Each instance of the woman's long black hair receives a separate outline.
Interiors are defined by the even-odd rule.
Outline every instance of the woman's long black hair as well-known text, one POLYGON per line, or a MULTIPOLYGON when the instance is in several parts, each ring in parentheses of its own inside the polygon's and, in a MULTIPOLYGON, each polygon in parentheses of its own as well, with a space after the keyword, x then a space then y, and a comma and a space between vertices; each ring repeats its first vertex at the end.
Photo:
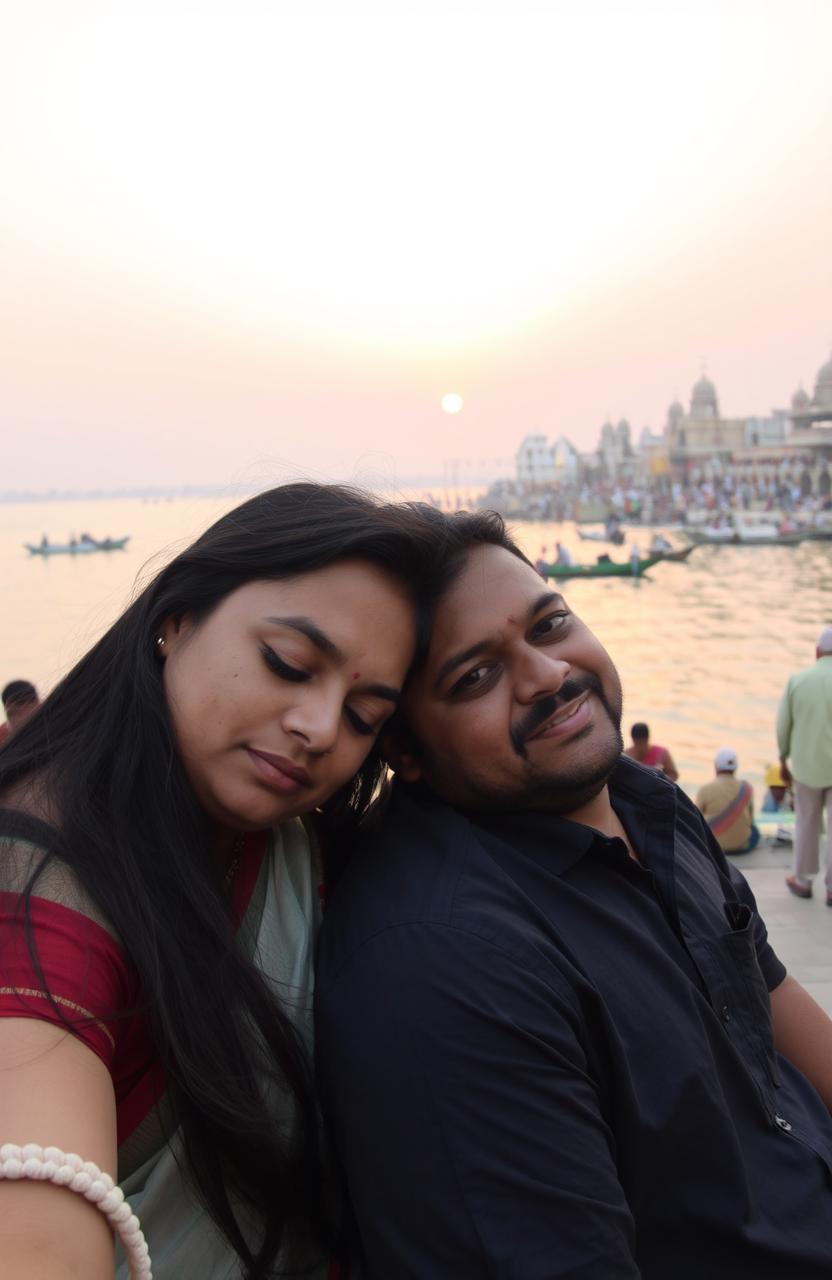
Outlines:
MULTIPOLYGON (((61 834, 61 853, 116 932, 140 979, 153 1037, 183 1141, 189 1176, 215 1222, 237 1252, 250 1280, 273 1275, 279 1249, 319 1258, 331 1241, 322 1149, 311 1067, 296 1030, 256 968, 235 944, 228 911, 205 850, 205 824, 178 757, 153 640, 168 617, 205 618, 230 592, 250 581, 287 578, 355 557, 387 570, 413 598, 424 639, 430 601, 446 582, 448 521, 423 508, 378 503, 360 491, 299 482, 260 494, 226 515, 165 567, 0 752, 0 800, 21 782, 44 789, 61 834), (274 1087, 293 1104, 295 1120, 291 1134, 270 1123, 263 1098, 274 1087), (257 1243, 246 1241, 230 1197, 237 1197, 262 1226, 257 1243)), ((356 779, 328 804, 324 816, 338 830, 359 819, 369 803, 379 775, 379 759, 372 755, 356 779)))

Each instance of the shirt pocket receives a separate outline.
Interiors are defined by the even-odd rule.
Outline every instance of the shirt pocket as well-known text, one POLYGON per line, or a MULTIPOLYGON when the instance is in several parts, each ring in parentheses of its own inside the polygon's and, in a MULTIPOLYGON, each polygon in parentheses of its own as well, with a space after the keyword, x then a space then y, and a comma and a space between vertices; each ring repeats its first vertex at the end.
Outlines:
POLYGON ((780 1083, 774 1046, 769 992, 757 958, 754 912, 747 904, 735 901, 726 901, 724 905, 725 917, 730 930, 712 938, 712 951, 718 992, 712 992, 712 1003, 732 1042, 745 1059, 759 1087, 769 1111, 774 1112, 774 1091, 780 1083))

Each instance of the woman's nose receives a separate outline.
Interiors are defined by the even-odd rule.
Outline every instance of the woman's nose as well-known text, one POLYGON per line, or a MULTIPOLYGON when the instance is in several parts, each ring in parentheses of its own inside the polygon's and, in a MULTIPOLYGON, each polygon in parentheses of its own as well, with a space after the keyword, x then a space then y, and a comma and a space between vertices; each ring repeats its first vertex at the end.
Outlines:
POLYGON ((297 701, 283 717, 284 730, 302 740, 307 750, 316 754, 324 754, 333 750, 337 741, 341 719, 341 700, 322 692, 316 695, 310 691, 305 691, 305 696, 297 701))

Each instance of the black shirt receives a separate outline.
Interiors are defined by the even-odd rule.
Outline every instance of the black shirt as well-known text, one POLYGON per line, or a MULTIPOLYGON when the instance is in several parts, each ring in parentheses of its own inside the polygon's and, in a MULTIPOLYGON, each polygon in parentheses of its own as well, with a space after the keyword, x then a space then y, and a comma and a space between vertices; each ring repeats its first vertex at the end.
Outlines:
POLYGON ((623 757, 610 783, 612 802, 641 860, 632 861, 623 843, 578 824, 537 812, 497 817, 465 817, 418 788, 395 787, 391 805, 336 889, 322 931, 317 994, 319 1072, 372 1280, 633 1280, 810 1280, 832 1276, 832 1121, 811 1084, 773 1049, 768 993, 784 978, 745 879, 728 863, 693 804, 670 782, 623 757))

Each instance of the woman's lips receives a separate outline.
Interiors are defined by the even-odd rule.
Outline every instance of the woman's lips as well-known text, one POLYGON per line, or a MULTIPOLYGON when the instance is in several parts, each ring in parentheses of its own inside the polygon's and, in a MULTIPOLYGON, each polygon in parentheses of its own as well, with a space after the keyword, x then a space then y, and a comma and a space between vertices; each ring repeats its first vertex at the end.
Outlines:
POLYGON ((583 697, 558 712, 552 717, 536 732, 527 739, 527 743, 545 739, 550 740, 568 737, 583 728, 588 722, 591 716, 590 695, 588 691, 583 697))
POLYGON ((295 793, 311 784, 311 779, 306 770, 286 758, 257 750, 249 747, 247 751, 262 780, 275 791, 284 794, 295 793))

